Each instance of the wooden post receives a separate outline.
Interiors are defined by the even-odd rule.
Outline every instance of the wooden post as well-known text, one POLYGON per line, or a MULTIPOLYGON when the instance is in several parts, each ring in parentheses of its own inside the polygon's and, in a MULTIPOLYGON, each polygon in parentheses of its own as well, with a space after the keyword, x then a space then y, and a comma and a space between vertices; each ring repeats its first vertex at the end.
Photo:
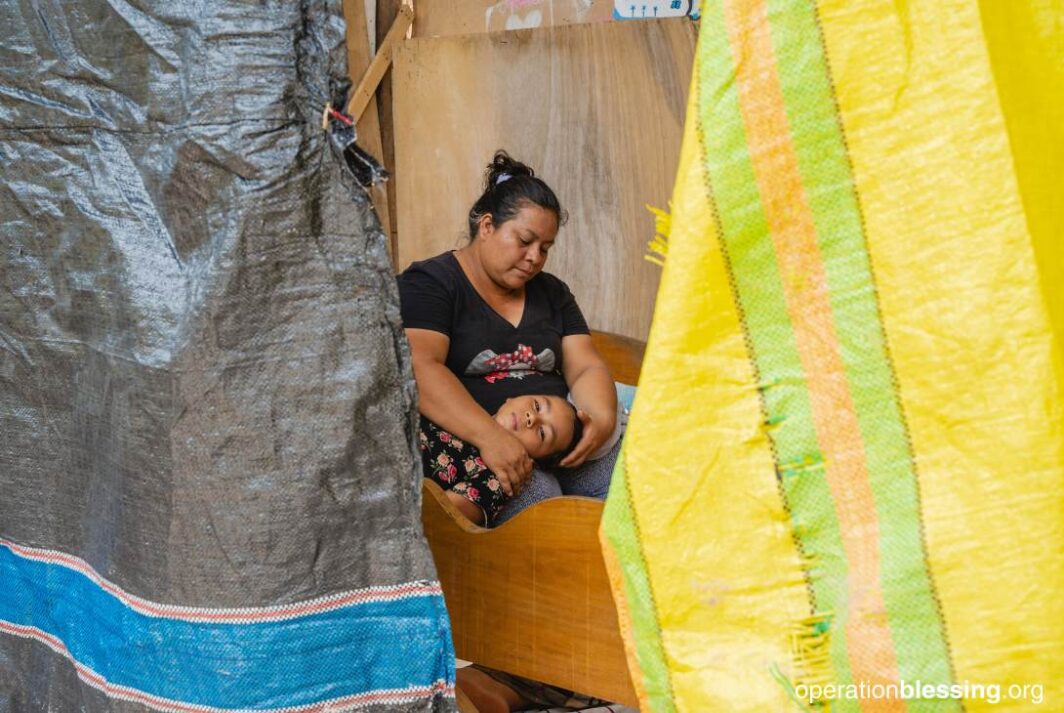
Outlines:
MULTIPOLYGON (((347 26, 346 39, 348 63, 348 72, 353 84, 357 83, 365 73, 371 63, 366 13, 363 0, 343 0, 343 12, 347 26)), ((383 147, 377 101, 372 96, 356 123, 358 145, 392 171, 394 164, 387 162, 383 147)), ((386 185, 378 184, 368 190, 383 231, 388 238, 387 245, 394 265, 397 258, 397 247, 394 240, 393 212, 390 208, 386 185)))
MULTIPOLYGON (((395 165, 395 151, 392 102, 393 104, 392 83, 390 74, 386 74, 380 83, 377 95, 377 103, 379 114, 384 167, 394 171, 395 165)), ((388 30, 392 25, 400 11, 401 0, 376 0, 376 16, 377 45, 382 45, 388 30)), ((392 179, 385 184, 388 210, 391 216, 397 216, 396 197, 396 180, 392 179)), ((390 225, 393 262, 397 271, 402 266, 398 264, 399 251, 398 247, 397 220, 392 220, 390 225)))
POLYGON ((391 64, 392 47, 404 38, 413 21, 413 10, 411 5, 404 3, 399 8, 399 13, 384 40, 378 48, 376 55, 349 99, 346 109, 348 115, 357 120, 375 93, 377 88, 391 64))

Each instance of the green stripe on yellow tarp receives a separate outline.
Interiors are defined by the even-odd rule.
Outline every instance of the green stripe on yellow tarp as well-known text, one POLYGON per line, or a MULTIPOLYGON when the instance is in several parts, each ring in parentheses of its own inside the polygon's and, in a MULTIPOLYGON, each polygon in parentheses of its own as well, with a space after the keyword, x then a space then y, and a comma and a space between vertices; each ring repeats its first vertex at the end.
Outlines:
MULTIPOLYGON (((823 49, 815 3, 808 0, 766 0, 781 87, 804 192, 813 217, 842 358, 863 441, 880 530, 884 597, 901 679, 939 684, 952 682, 948 647, 923 542, 918 485, 909 439, 879 311, 876 283, 867 251, 858 198, 837 111, 828 63, 823 49)), ((946 710, 949 704, 943 701, 909 701, 909 710, 946 710)))
MULTIPOLYGON (((761 711, 982 710, 997 705, 971 689, 962 701, 919 696, 953 682, 1037 688, 1060 698, 1049 663, 1061 646, 1059 606, 1061 509, 1060 362, 1046 316, 996 95, 980 38, 978 7, 968 0, 918 4, 837 0, 721 0, 705 4, 674 201, 673 224, 641 388, 615 496, 626 500, 605 519, 635 530, 606 540, 611 554, 627 536, 644 595, 631 574, 612 580, 621 607, 641 609, 626 630, 630 661, 679 711, 761 711), (860 700, 842 692, 807 703, 808 684, 863 684, 860 700), (893 702, 869 689, 878 683, 912 693, 918 680, 920 694, 893 702)), ((1026 708, 1035 700, 1002 701, 1006 708, 1026 708)))
MULTIPOLYGON (((856 202, 819 41, 813 5, 773 1, 771 10, 759 0, 725 2, 720 14, 707 10, 702 21, 715 19, 730 45, 699 56, 718 65, 702 75, 718 79, 736 75, 734 101, 728 104, 729 84, 702 105, 712 110, 730 109, 725 116, 703 116, 704 136, 728 135, 732 147, 706 147, 707 164, 720 210, 723 232, 760 373, 769 385, 794 376, 794 367, 774 370, 765 357, 791 345, 808 388, 808 408, 776 410, 770 388, 764 389, 768 420, 781 422, 773 434, 786 494, 803 550, 814 558, 813 591, 818 594, 826 578, 847 583, 847 591, 834 590, 831 604, 818 595, 817 608, 833 612, 849 646, 844 649, 842 637, 832 637, 830 658, 837 674, 844 674, 847 661, 856 682, 895 683, 900 677, 895 640, 901 642, 906 677, 949 681, 948 661, 920 536, 919 511, 904 424, 894 394, 856 202), (813 541, 807 514, 824 520, 826 507, 835 509, 839 542, 813 541), (767 259, 742 246, 769 234, 777 273, 770 276, 767 259), (826 483, 829 497, 807 497, 789 482, 791 472, 802 485, 826 483), (847 564, 845 578, 822 567, 825 555, 838 556, 840 544, 847 564), (814 427, 801 435, 786 426, 796 420, 814 427), (764 297, 771 284, 781 295, 774 306, 764 297), (759 340, 758 311, 769 320, 759 340), (780 326, 792 328, 788 339, 779 339, 780 326), (776 59, 777 46, 783 53, 784 73, 776 59), (760 291, 742 283, 756 277, 760 291), (722 58, 732 61, 728 72, 719 66, 722 58), (714 159, 721 156, 732 158, 725 166, 714 159)), ((871 701, 863 709, 903 709, 898 701, 871 701)))
MULTIPOLYGON (((721 2, 711 2, 703 5, 700 47, 697 58, 699 122, 705 169, 716 206, 726 261, 729 267, 753 360, 761 381, 761 393, 785 500, 801 549, 812 559, 810 567, 812 597, 811 614, 844 615, 847 597, 845 589, 848 573, 832 496, 824 479, 808 393, 783 294, 782 285, 747 146, 747 140, 740 110, 733 57, 721 2)), ((830 637, 831 664, 836 683, 851 684, 845 636, 830 637)))
POLYGON ((600 537, 606 539, 605 560, 616 593, 618 577, 623 585, 623 602, 618 602, 623 630, 630 626, 633 637, 625 636, 630 646, 634 645, 636 665, 632 666, 630 649, 628 658, 642 706, 663 713, 675 712, 668 668, 663 649, 656 608, 639 536, 639 529, 633 509, 625 471, 624 445, 622 451, 613 470, 609 494, 604 509, 603 522, 610 524, 600 530, 600 537))
MULTIPOLYGON (((762 0, 733 0, 724 6, 725 23, 733 53, 741 119, 746 132, 749 154, 781 280, 782 291, 810 401, 810 413, 822 467, 811 474, 816 478, 822 473, 832 499, 848 568, 844 608, 836 611, 834 638, 846 638, 851 675, 859 683, 887 685, 898 682, 897 666, 883 600, 877 516, 855 410, 845 376, 812 215, 805 196, 785 112, 766 8, 762 0)), ((895 700, 861 701, 861 710, 903 711, 905 704, 895 700)), ((817 450, 802 455, 804 460, 816 460, 817 450)))

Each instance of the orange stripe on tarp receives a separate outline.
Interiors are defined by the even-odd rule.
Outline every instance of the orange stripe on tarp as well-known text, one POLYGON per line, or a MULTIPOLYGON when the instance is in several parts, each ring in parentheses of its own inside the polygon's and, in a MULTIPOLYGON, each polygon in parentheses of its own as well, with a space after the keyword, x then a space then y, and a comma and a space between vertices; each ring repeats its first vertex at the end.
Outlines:
MULTIPOLYGON (((810 396, 814 427, 824 460, 827 483, 833 498, 848 569, 847 588, 849 609, 845 614, 844 632, 854 683, 885 684, 900 682, 882 590, 879 527, 859 425, 849 389, 832 316, 824 269, 819 250, 812 214, 804 192, 784 106, 766 9, 762 0, 732 0, 725 3, 724 12, 735 63, 739 100, 751 160, 779 267, 787 309, 810 396)), ((905 711, 903 700, 867 699, 860 702, 863 711, 905 711)))
POLYGON ((625 581, 623 567, 603 528, 599 528, 599 539, 604 562, 617 610, 619 629, 624 643, 625 657, 628 665, 630 681, 637 699, 639 711, 655 711, 644 682, 646 674, 640 662, 634 642, 636 641, 625 581))

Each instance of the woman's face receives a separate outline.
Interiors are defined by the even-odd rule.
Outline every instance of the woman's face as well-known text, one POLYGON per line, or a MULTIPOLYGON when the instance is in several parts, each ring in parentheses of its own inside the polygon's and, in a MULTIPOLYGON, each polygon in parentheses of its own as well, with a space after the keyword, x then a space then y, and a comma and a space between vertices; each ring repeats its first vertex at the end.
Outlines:
POLYGON ((495 415, 495 420, 502 426, 513 433, 523 445, 531 458, 542 458, 558 452, 568 447, 573 437, 575 413, 564 398, 553 396, 531 395, 515 397, 507 400, 495 415))
POLYGON ((554 243, 558 228, 558 220, 553 212, 534 204, 527 204, 521 208, 514 217, 500 225, 493 224, 489 215, 482 221, 477 239, 480 243, 480 259, 488 275, 497 284, 509 290, 520 289, 543 269, 550 249, 554 243))

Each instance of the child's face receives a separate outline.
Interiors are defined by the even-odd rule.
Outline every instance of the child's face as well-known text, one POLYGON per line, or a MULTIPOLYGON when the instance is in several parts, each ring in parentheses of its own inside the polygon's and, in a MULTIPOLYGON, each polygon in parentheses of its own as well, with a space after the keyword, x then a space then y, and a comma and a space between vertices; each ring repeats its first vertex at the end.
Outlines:
POLYGON ((573 410, 563 398, 555 396, 531 395, 510 398, 503 404, 495 415, 495 420, 519 439, 532 459, 542 458, 563 450, 569 446, 573 436, 575 415, 573 410))

